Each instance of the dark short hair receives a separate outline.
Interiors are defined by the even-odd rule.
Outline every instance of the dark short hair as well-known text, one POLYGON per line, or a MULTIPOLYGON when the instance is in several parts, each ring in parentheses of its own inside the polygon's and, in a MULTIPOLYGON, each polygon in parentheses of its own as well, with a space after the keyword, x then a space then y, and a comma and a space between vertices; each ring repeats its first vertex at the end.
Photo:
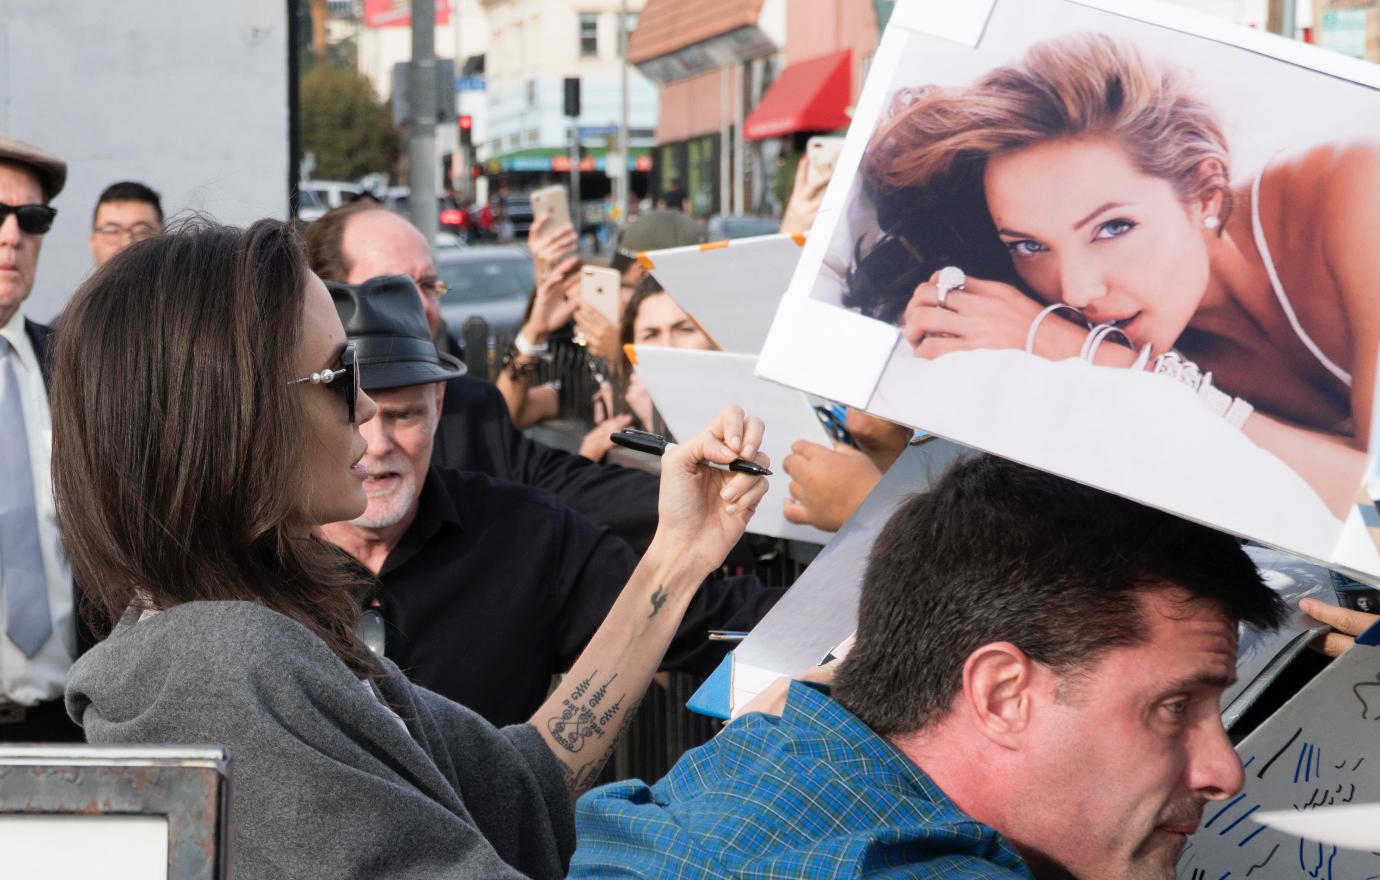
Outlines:
POLYGON ((133 181, 120 181, 110 185, 100 194, 93 212, 93 226, 101 205, 114 202, 140 202, 148 204, 153 208, 160 225, 165 220, 159 194, 147 185, 133 181))
POLYGON ((343 241, 345 229, 352 217, 372 211, 389 211, 378 199, 362 197, 329 210, 306 227, 305 240, 310 269, 324 281, 346 282, 350 271, 350 262, 344 254, 343 241))
POLYGON ((841 703, 882 736, 915 732, 945 717, 961 689, 962 669, 971 653, 987 643, 1008 642, 1065 678, 1098 661, 1108 650, 1140 644, 1148 635, 1141 597, 1147 591, 1174 587, 1215 604, 1233 621, 1273 629, 1283 620, 1284 604, 1263 582, 1236 538, 1105 492, 988 455, 953 465, 929 490, 904 502, 883 528, 870 554, 861 593, 856 642, 837 673, 834 694, 841 703))

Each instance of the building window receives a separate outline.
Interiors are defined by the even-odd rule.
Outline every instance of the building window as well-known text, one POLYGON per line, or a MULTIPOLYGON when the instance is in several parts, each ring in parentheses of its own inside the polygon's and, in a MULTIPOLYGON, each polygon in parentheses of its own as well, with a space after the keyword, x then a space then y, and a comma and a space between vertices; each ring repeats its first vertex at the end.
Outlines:
POLYGON ((579 52, 581 57, 590 57, 598 55, 598 15, 594 13, 579 13, 579 52))
POLYGON ((534 145, 540 143, 540 129, 529 129, 526 133, 526 140, 529 145, 534 145))

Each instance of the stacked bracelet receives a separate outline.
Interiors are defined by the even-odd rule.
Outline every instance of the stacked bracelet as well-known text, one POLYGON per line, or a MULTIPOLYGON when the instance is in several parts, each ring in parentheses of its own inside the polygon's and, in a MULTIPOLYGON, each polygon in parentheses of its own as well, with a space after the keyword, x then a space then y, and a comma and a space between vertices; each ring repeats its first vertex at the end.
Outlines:
POLYGON ((1176 352, 1171 351, 1155 358, 1152 371, 1156 375, 1162 375, 1187 386, 1195 391, 1202 402, 1213 414, 1224 419, 1235 428, 1241 429, 1253 411, 1252 405, 1240 398, 1231 396, 1212 385, 1212 372, 1203 373, 1196 364, 1176 352))
POLYGON ((1025 348, 1026 353, 1034 354, 1034 347, 1037 333, 1041 324, 1048 315, 1060 310, 1069 310, 1079 317, 1085 327, 1088 325, 1080 309, 1061 303, 1055 303, 1043 308, 1032 321, 1028 330, 1025 348))

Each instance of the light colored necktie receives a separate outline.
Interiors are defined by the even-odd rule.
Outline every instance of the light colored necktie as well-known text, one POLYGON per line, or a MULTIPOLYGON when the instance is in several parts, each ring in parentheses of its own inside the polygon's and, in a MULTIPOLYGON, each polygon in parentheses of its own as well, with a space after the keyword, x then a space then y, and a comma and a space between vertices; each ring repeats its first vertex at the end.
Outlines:
POLYGON ((9 343, 0 336, 0 592, 3 596, 6 634, 27 657, 33 658, 52 633, 45 573, 39 538, 38 515, 18 379, 9 343))

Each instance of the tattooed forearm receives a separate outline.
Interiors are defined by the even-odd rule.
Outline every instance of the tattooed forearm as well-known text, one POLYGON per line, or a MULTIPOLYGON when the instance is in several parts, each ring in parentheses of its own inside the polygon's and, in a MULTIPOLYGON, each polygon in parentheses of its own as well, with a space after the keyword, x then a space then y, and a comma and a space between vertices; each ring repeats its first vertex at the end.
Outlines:
POLYGON ((606 727, 618 718, 625 694, 621 695, 611 704, 605 705, 610 684, 618 677, 617 673, 591 691, 591 684, 599 672, 595 670, 572 688, 570 694, 562 699, 562 712, 548 720, 547 729, 553 740, 567 751, 573 753, 581 751, 588 739, 605 739, 606 727))
POLYGON ((628 701, 626 691, 614 696, 610 689, 620 675, 614 673, 600 683, 600 672, 595 670, 571 686, 569 694, 562 698, 560 712, 546 721, 546 730, 558 748, 557 757, 561 759, 567 784, 575 797, 591 786, 612 753, 617 741, 636 706, 637 701, 628 701), (575 755, 586 752, 587 743, 594 757, 584 762, 577 761, 575 755))
MULTIPOLYGON (((627 723, 624 723, 612 740, 606 746, 600 756, 577 766, 562 762, 563 775, 573 798, 577 798, 591 788, 627 731, 627 723)), ((629 719, 633 716, 640 705, 639 701, 631 704, 626 713, 629 719)), ((619 703, 610 708, 616 708, 619 703)))
POLYGON ((649 619, 655 618, 667 600, 667 594, 664 587, 658 587, 650 598, 652 610, 648 617, 649 619))

